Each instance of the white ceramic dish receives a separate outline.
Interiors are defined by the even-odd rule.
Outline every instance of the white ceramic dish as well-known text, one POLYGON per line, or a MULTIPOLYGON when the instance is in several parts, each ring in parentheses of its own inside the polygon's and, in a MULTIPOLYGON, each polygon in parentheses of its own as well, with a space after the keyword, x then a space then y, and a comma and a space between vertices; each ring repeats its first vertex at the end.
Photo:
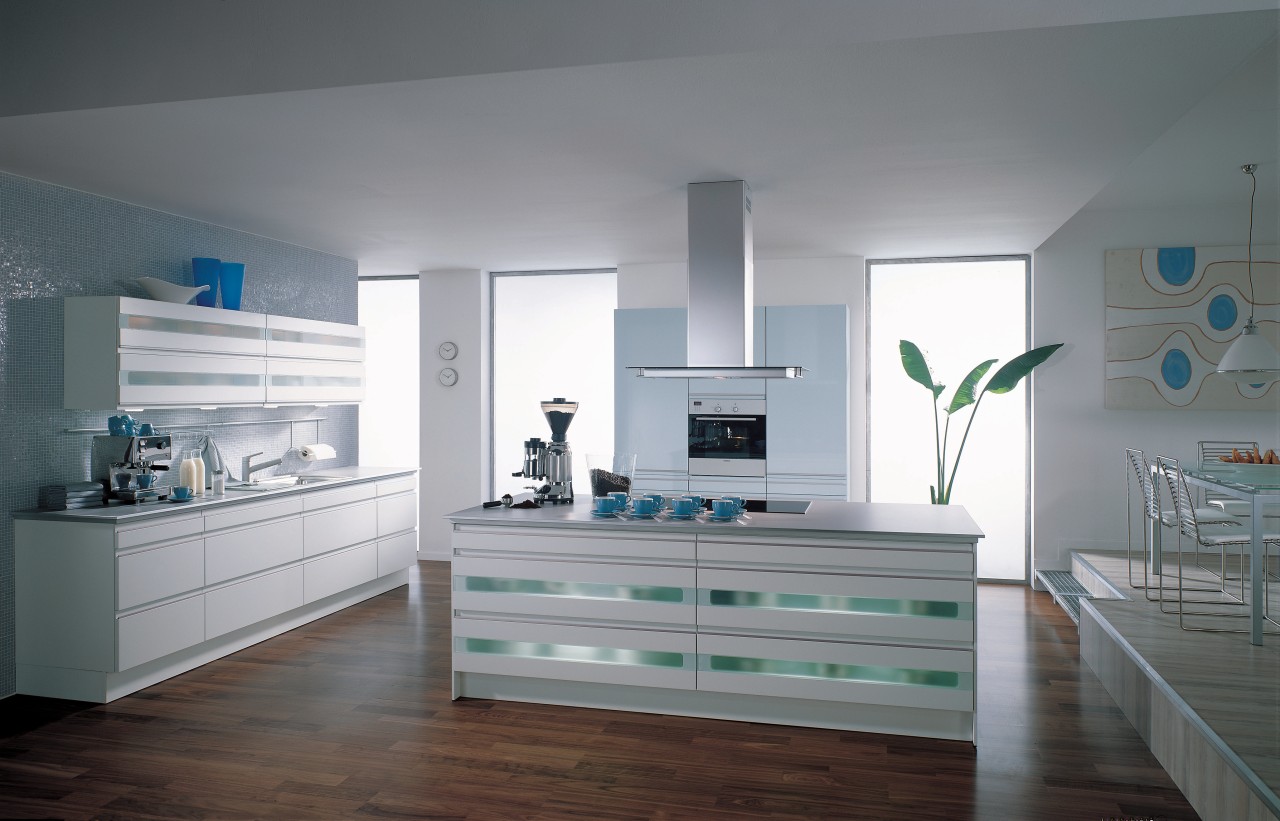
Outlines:
POLYGON ((183 286, 151 277, 140 277, 135 280, 148 294, 154 300, 180 304, 189 303, 197 295, 210 289, 209 285, 194 287, 183 286))

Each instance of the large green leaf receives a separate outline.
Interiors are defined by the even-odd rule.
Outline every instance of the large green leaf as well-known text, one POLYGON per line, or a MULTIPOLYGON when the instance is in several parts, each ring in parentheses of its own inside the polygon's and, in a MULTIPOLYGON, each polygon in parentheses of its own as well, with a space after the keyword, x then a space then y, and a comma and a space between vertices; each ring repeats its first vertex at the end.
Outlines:
POLYGON ((946 386, 934 382, 933 375, 923 354, 917 345, 907 340, 900 340, 899 349, 904 370, 911 379, 932 392, 935 402, 946 386))
POLYGON ((999 360, 991 359, 978 365, 969 373, 958 387, 950 404, 944 411, 949 415, 974 403, 977 397, 977 385, 994 363, 999 360))
POLYGON ((1012 359, 998 370, 984 388, 985 392, 996 394, 1004 394, 1015 388, 1017 384, 1035 368, 1049 358, 1064 343, 1056 343, 1031 350, 1012 359))

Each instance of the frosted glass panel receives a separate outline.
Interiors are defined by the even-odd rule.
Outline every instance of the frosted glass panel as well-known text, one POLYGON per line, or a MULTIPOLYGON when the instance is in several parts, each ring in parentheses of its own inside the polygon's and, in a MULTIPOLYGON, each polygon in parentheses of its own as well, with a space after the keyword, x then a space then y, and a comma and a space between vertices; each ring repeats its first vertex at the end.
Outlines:
MULTIPOLYGON (((1004 259, 868 265, 869 501, 929 503, 931 485, 936 484, 935 433, 930 391, 906 377, 901 364, 899 340, 913 341, 924 351, 937 382, 946 386, 937 404, 944 409, 971 368, 990 358, 1000 359, 988 374, 1027 349, 1026 261, 1004 259)), ((983 399, 953 484, 952 504, 964 505, 987 536, 978 543, 977 576, 988 579, 1025 580, 1027 548, 1026 402, 1025 381, 1013 392, 983 399)), ((948 465, 952 464, 971 409, 956 412, 948 439, 948 465)))
POLYGON ((521 469, 525 440, 535 437, 550 442, 550 430, 539 403, 559 397, 580 403, 566 436, 574 456, 572 467, 575 498, 589 498, 591 493, 586 462, 587 453, 608 453, 613 451, 614 383, 613 314, 617 304, 616 273, 561 273, 493 276, 493 427, 494 495, 526 493, 531 480, 510 476, 521 469))
POLYGON ((366 465, 418 467, 419 458, 419 281, 415 278, 403 280, 360 280, 358 286, 358 324, 365 326, 365 394, 359 410, 359 462, 366 465))
POLYGON ((676 668, 687 668, 691 661, 683 653, 648 650, 569 645, 534 642, 455 637, 455 650, 459 652, 488 654, 600 664, 676 668))
POLYGON ((700 668, 708 671, 807 678, 956 689, 972 689, 972 674, 948 671, 928 670, 872 665, 864 665, 712 655, 700 656, 700 668))

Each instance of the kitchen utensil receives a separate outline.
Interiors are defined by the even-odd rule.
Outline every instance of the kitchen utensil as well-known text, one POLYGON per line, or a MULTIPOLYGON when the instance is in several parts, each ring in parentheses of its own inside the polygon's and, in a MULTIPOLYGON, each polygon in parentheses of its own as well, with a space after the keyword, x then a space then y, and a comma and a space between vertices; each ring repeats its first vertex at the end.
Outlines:
POLYGON ((578 402, 568 402, 564 398, 558 397, 539 404, 552 431, 551 443, 546 443, 536 437, 525 441, 524 459, 521 471, 515 472, 511 476, 541 480, 546 483, 534 489, 534 503, 573 503, 572 476, 572 452, 564 435, 578 409, 578 402))

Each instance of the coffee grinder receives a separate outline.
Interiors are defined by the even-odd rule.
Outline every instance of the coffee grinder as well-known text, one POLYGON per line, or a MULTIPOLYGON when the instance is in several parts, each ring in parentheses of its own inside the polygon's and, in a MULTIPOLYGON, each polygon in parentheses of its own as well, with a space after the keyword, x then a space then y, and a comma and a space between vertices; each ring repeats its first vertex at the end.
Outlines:
POLYGON ((541 503, 561 504, 573 502, 572 475, 572 452, 565 435, 578 409, 578 402, 568 402, 563 398, 558 397, 539 403, 552 431, 551 441, 547 443, 536 437, 524 442, 524 458, 522 470, 511 475, 546 482, 541 487, 533 487, 535 501, 541 503))

